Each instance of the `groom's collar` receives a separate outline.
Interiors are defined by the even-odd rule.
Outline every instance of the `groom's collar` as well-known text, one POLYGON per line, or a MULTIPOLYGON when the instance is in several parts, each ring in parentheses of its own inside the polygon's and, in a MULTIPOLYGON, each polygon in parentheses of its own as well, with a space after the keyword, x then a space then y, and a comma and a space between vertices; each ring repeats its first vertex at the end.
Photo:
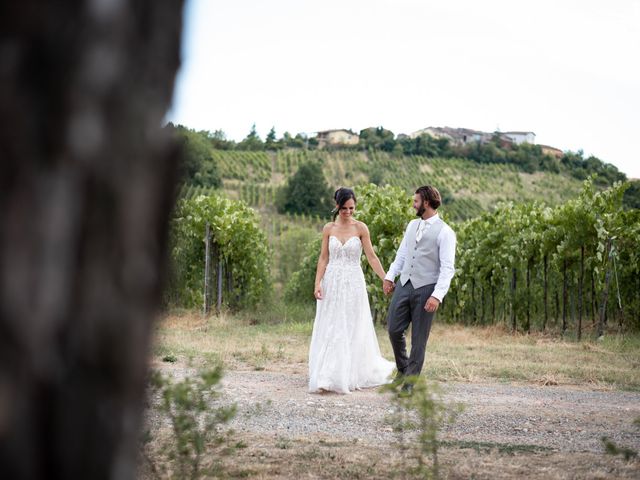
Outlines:
MULTIPOLYGON (((432 224, 438 220, 439 220, 439 215, 437 212, 436 214, 429 218, 425 220, 427 224, 432 224)), ((420 220, 422 220, 421 217, 420 220)))

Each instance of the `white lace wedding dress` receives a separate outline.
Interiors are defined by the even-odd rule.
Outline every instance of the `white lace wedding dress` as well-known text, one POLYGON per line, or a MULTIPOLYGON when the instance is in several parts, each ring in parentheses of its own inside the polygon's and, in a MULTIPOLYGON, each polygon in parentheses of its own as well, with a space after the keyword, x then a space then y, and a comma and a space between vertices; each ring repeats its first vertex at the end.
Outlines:
POLYGON ((322 282, 323 300, 318 300, 309 354, 309 392, 331 391, 348 394, 352 390, 380 385, 389 382, 396 363, 384 359, 381 355, 372 320, 363 271, 360 265, 362 246, 358 236, 350 237, 343 245, 334 235, 329 237, 329 261, 322 282))

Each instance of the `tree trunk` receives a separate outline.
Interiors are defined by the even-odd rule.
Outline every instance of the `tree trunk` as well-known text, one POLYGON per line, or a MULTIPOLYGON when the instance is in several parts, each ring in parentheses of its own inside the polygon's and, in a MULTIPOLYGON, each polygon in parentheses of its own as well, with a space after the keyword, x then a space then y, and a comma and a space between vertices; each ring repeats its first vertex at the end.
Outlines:
POLYGON ((491 322, 492 324, 496 323, 496 319, 495 298, 495 286, 493 283, 493 279, 492 277, 491 292, 491 299, 492 317, 491 322))
POLYGON ((204 302, 203 311, 204 315, 209 314, 211 302, 210 301, 210 295, 211 287, 210 289, 211 265, 211 236, 210 225, 207 221, 204 241, 205 243, 205 262, 204 285, 204 302))
POLYGON ((554 322, 554 326, 557 326, 560 313, 560 303, 558 287, 557 284, 555 289, 554 287, 555 295, 555 303, 554 322))
POLYGON ((485 300, 484 289, 484 283, 485 282, 481 283, 481 296, 480 301, 481 313, 481 317, 480 322, 483 326, 485 323, 485 303, 484 298, 485 300))
POLYGON ((473 278, 472 281, 471 299, 472 309, 472 313, 473 325, 477 325, 477 311, 475 297, 475 278, 473 278))
POLYGON ((595 277, 594 272, 592 269, 590 274, 591 278, 591 311, 592 323, 592 327, 595 327, 596 323, 596 319, 597 303, 595 287, 595 277))
POLYGON ((636 314, 637 318, 640 318, 640 270, 637 275, 638 284, 637 287, 636 292, 637 302, 636 304, 638 309, 636 314))
POLYGON ((531 264, 532 262, 530 258, 527 263, 526 282, 527 309, 526 314, 526 322, 525 331, 530 334, 530 310, 531 304, 530 306, 531 301, 530 280, 531 264))
POLYGON ((544 314, 543 323, 542 327, 542 331, 545 331, 548 321, 548 257, 549 256, 545 255, 543 261, 543 292, 544 314))
POLYGON ((577 340, 580 341, 582 332, 582 324, 583 302, 583 294, 584 272, 584 256, 585 248, 583 244, 581 248, 580 273, 578 289, 578 311, 577 334, 577 340))
POLYGON ((178 147, 161 127, 170 101, 179 61, 182 1, 58 2, 28 0, 0 3, 0 120, 0 293, 0 479, 134 479, 147 374, 151 326, 161 299, 162 283, 166 274, 167 232, 177 184, 178 147))
POLYGON ((511 322, 512 330, 515 334, 516 330, 516 300, 517 278, 517 272, 516 268, 512 268, 512 281, 511 285, 512 295, 511 318, 511 322))
POLYGON ((608 299, 610 279, 611 275, 610 261, 611 245, 611 240, 607 241, 605 256, 606 260, 605 286, 602 293, 602 297, 600 305, 600 314, 598 327, 597 332, 597 337, 601 337, 604 333, 604 326, 606 322, 606 312, 608 299))
POLYGON ((511 280, 505 275, 505 280, 504 278, 506 285, 505 293, 503 296, 503 300, 502 305, 503 303, 502 318, 502 323, 506 328, 507 324, 507 317, 508 305, 510 296, 507 291, 511 288, 510 287, 511 280))
POLYGON ((567 266, 567 261, 566 258, 563 262, 563 296, 562 319, 562 335, 564 335, 566 331, 567 327, 567 318, 568 296, 568 289, 567 266))
POLYGON ((616 283, 616 289, 618 309, 619 320, 618 324, 619 332, 622 333, 623 328, 625 320, 624 307, 623 309, 622 301, 620 293, 620 287, 618 277, 615 256, 613 259, 614 272, 616 283))
POLYGON ((216 298, 216 309, 218 313, 222 310, 223 292, 223 265, 219 247, 216 244, 215 250, 215 254, 217 269, 217 276, 216 287, 217 291, 216 298))

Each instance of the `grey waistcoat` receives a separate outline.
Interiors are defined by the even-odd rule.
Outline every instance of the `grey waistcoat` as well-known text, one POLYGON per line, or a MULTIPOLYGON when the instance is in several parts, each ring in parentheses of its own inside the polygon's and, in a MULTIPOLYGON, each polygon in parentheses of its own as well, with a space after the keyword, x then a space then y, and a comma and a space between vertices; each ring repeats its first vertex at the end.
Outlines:
POLYGON ((426 228, 420 241, 416 243, 415 239, 418 226, 421 222, 414 220, 411 224, 407 234, 408 245, 407 252, 403 268, 400 276, 401 284, 404 285, 410 280, 414 288, 419 288, 423 286, 436 283, 440 272, 440 264, 439 251, 436 240, 438 236, 445 224, 443 220, 439 219, 426 228))

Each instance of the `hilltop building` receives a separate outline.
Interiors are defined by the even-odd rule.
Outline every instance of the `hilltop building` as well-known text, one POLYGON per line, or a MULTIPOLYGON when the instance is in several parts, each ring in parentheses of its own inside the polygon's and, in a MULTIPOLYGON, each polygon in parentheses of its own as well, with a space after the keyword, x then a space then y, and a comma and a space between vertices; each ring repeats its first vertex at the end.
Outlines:
POLYGON ((521 132, 515 131, 513 132, 499 132, 500 136, 509 140, 513 143, 518 144, 524 143, 535 144, 535 133, 531 132, 521 132))
POLYGON ((461 145, 478 142, 483 143, 487 142, 491 139, 492 134, 470 129, 463 128, 441 127, 429 127, 410 133, 409 138, 415 138, 426 134, 436 138, 447 138, 452 144, 461 145))
POLYGON ((557 148, 546 145, 540 144, 539 145, 544 155, 549 155, 556 158, 560 158, 564 155, 563 151, 557 148))
POLYGON ((349 130, 343 129, 336 129, 317 132, 318 147, 322 148, 326 146, 341 145, 357 145, 359 142, 359 135, 349 130))
POLYGON ((453 145, 464 145, 470 143, 488 143, 497 134, 504 141, 517 144, 526 143, 535 144, 535 132, 521 132, 517 131, 507 132, 486 132, 463 128, 441 127, 428 127, 409 134, 409 137, 414 138, 426 134, 436 138, 447 138, 453 145))

